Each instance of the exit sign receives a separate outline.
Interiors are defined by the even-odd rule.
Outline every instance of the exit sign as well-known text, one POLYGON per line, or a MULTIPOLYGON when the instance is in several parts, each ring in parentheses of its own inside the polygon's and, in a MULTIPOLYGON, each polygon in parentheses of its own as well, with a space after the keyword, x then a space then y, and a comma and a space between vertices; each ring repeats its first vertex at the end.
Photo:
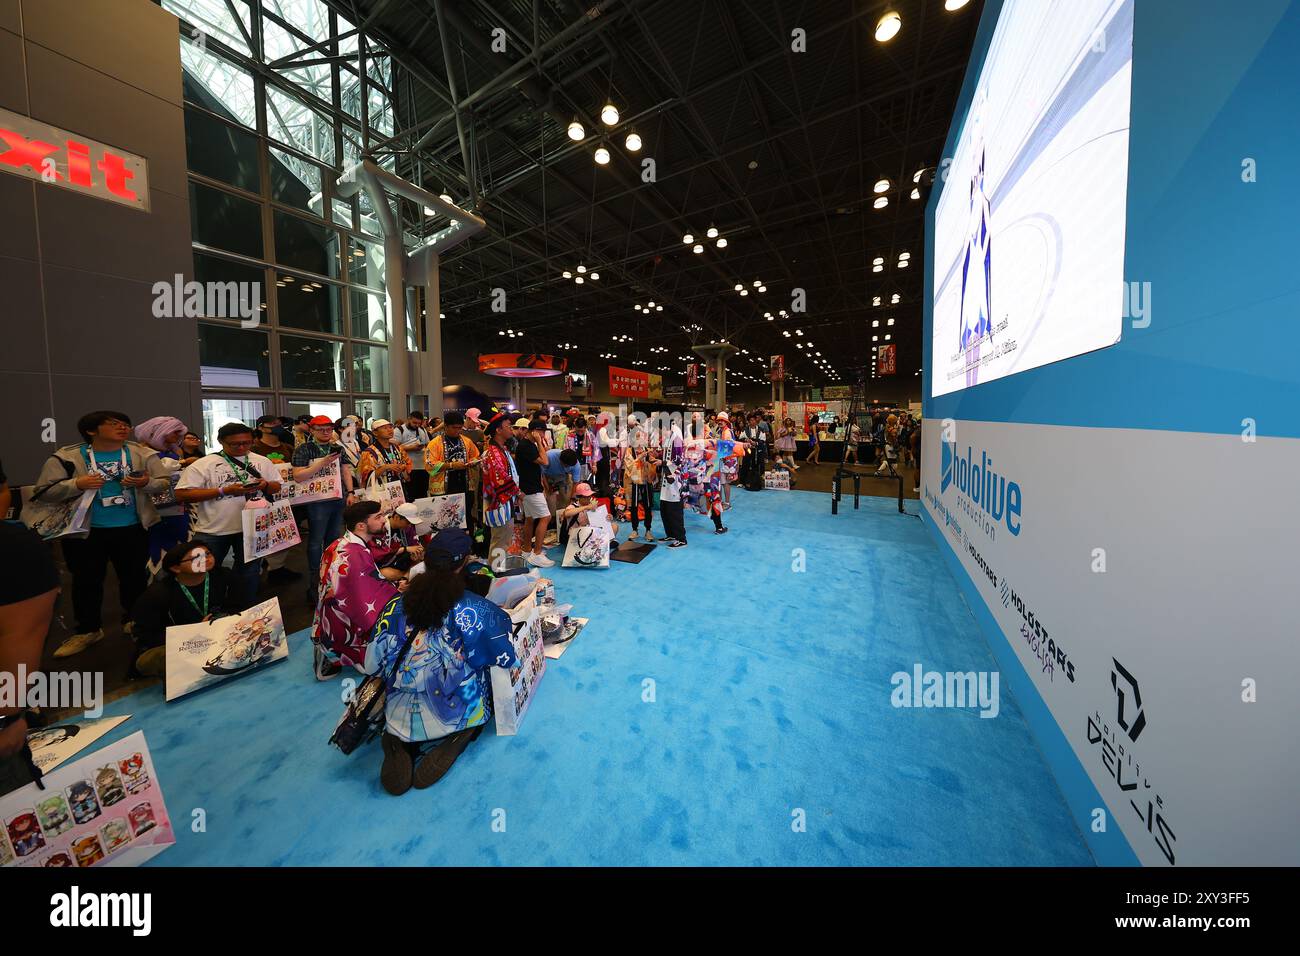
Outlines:
POLYGON ((146 212, 150 212, 147 165, 144 158, 0 108, 0 170, 134 208, 146 212))

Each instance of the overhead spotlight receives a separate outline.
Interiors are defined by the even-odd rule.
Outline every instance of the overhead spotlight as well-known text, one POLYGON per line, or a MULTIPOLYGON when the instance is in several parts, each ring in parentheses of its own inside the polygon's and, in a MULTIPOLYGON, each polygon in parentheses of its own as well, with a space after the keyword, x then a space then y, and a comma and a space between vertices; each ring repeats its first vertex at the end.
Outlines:
POLYGON ((580 141, 585 138, 585 129, 579 119, 575 116, 568 126, 567 131, 569 138, 574 141, 580 141))
POLYGON ((573 275, 570 271, 566 270, 562 273, 562 278, 569 279, 573 277, 573 275))
POLYGON ((761 280, 756 279, 753 283, 753 285, 756 289, 762 285, 761 280))
POLYGON ((577 272, 581 274, 586 273, 587 269, 586 269, 585 265, 581 264, 577 268, 577 272))
POLYGON ((874 208, 879 209, 885 208, 888 204, 888 197, 884 196, 878 196, 873 203, 874 208))
POLYGON ((596 163, 602 165, 607 165, 610 161, 611 156, 609 151, 605 146, 600 146, 595 150, 594 157, 596 163))
POLYGON ((767 316, 767 321, 774 321, 774 319, 769 313, 767 316))
POLYGON ((611 126, 617 125, 619 121, 619 114, 618 110, 612 102, 607 102, 602 108, 600 115, 602 120, 606 125, 611 126))
POLYGON ((641 150, 642 146, 642 139, 634 130, 629 132, 625 140, 625 148, 632 152, 637 152, 641 150))
POLYGON ((721 249, 726 248, 728 244, 728 240, 724 237, 717 238, 716 244, 717 248, 721 249))
POLYGON ((749 292, 750 291, 746 289, 742 289, 740 293, 741 296, 748 296, 749 292))
POLYGON ((878 319, 872 321, 872 327, 874 328, 878 328, 880 324, 880 323, 878 319))
POLYGON ((910 194, 910 198, 914 200, 919 199, 921 195, 918 187, 914 187, 910 194))
POLYGON ((706 236, 711 239, 717 238, 719 233, 718 229, 714 226, 710 225, 706 231, 706 236))
POLYGON ((887 325, 892 327, 895 323, 895 319, 891 317, 887 321, 887 325))
POLYGON ((883 271, 883 265, 879 264, 875 264, 877 265, 873 265, 872 271, 875 273, 879 273, 883 271))
POLYGON ((437 215, 437 212, 431 208, 427 206, 423 206, 423 211, 426 216, 433 217, 437 215))
POLYGON ((906 251, 899 253, 898 258, 901 260, 906 260, 910 259, 910 252, 906 251))
POLYGON ((908 259, 900 259, 897 264, 897 268, 904 269, 908 267, 910 263, 908 259))
POLYGON ((877 23, 874 35, 876 40, 882 43, 887 42, 896 36, 901 29, 901 17, 896 11, 889 11, 884 14, 877 23))
POLYGON ((595 272, 591 272, 589 276, 591 280, 595 281, 599 280, 599 273, 595 272))
POLYGON ((873 299, 873 306, 878 307, 881 305, 881 297, 876 295, 873 299))
POLYGON ((734 291, 741 292, 744 288, 743 284, 738 283, 734 287, 734 291))
POLYGON ((759 292, 762 293, 766 293, 767 289, 766 290, 766 286, 760 286, 759 288, 759 292))
POLYGON ((656 305, 656 311, 658 311, 662 312, 664 308, 662 305, 658 305, 657 307, 656 305))
POLYGON ((450 195, 446 193, 443 193, 438 197, 448 204, 454 205, 454 201, 450 195))
POLYGON ((647 308, 653 308, 655 307, 655 303, 653 300, 649 300, 647 304, 647 308))
POLYGON ((683 236, 683 243, 688 245, 694 243, 694 238, 692 234, 688 233, 683 236))
POLYGON ((873 260, 873 265, 883 265, 884 259, 883 257, 875 257, 873 260))
POLYGON ((962 8, 968 4, 970 0, 945 0, 944 7, 946 11, 956 11, 962 8))
POLYGON ((698 243, 693 246, 692 250, 694 254, 699 254, 703 252, 703 246, 698 243))
POLYGON ((886 334, 885 337, 885 341, 890 341, 892 336, 890 334, 886 334))
POLYGON ((581 276, 576 276, 574 280, 576 284, 583 284, 585 279, 581 276))
POLYGON ((886 192, 890 187, 890 182, 887 178, 883 178, 874 184, 874 192, 878 194, 886 192))
POLYGON ((891 304, 898 304, 900 301, 900 296, 897 292, 891 296, 891 304))

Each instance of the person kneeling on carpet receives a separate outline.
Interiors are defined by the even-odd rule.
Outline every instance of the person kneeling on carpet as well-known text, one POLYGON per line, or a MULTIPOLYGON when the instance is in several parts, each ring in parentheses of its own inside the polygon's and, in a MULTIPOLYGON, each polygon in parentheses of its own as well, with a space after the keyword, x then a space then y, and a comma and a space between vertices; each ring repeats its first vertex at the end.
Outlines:
MULTIPOLYGON (((574 490, 574 496, 569 506, 561 510, 557 518, 560 525, 560 544, 566 547, 571 530, 575 527, 587 527, 590 523, 589 513, 602 506, 601 502, 596 499, 590 484, 582 482, 574 490)), ((608 523, 610 530, 610 549, 611 553, 618 548, 617 534, 620 526, 611 517, 608 523)))
POLYGON ((513 667, 518 661, 511 642, 511 617, 490 601, 466 591, 463 572, 471 557, 471 539, 463 529, 444 529, 434 536, 425 552, 425 572, 414 577, 403 594, 390 599, 377 620, 363 667, 366 674, 386 674, 385 727, 382 737, 383 761, 379 778, 386 791, 394 795, 431 786, 442 778, 492 715, 489 666, 513 667))
POLYGON ((370 549, 370 541, 385 530, 388 523, 377 502, 366 500, 347 506, 344 510, 344 536, 328 545, 323 557, 318 591, 320 598, 313 617, 314 668, 317 679, 326 680, 338 674, 345 663, 360 668, 376 621, 385 605, 408 584, 404 579, 391 583, 381 574, 370 549))

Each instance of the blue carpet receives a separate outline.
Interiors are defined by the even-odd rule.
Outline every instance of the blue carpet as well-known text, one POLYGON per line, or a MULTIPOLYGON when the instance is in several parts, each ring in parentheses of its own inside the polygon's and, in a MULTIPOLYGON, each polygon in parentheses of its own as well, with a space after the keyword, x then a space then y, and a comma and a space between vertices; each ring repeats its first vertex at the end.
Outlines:
POLYGON ((609 570, 553 570, 559 597, 591 622, 560 661, 551 661, 519 736, 503 738, 489 728, 436 787, 394 799, 380 788, 378 745, 347 758, 325 743, 342 708, 339 681, 316 682, 305 632, 292 637, 290 659, 261 672, 166 706, 157 687, 114 703, 105 713, 135 715, 107 740, 145 730, 179 841, 153 861, 158 865, 521 865, 1092 865, 1091 857, 1004 681, 998 718, 982 720, 975 709, 895 709, 889 677, 898 670, 993 671, 995 663, 941 557, 915 517, 898 515, 893 501, 870 497, 832 517, 825 493, 736 491, 727 536, 715 536, 707 519, 687 514, 688 549, 658 548, 639 565, 613 564, 609 570), (190 832, 194 809, 205 811, 206 832, 190 832), (642 700, 646 679, 654 681, 653 703, 642 700), (801 548, 807 571, 791 570, 801 548))

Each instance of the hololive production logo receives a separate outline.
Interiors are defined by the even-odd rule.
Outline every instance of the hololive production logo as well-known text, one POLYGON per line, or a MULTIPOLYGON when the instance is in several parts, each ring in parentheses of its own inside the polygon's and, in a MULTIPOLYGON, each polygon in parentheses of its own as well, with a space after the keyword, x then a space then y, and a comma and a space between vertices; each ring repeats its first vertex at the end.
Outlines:
POLYGON ((128 927, 137 938, 151 934, 151 893, 82 893, 75 884, 68 893, 56 893, 51 898, 50 926, 58 928, 100 927, 128 927))
POLYGON ((923 671, 922 664, 916 663, 911 674, 901 671, 894 673, 890 679, 894 689, 891 694, 891 704, 896 708, 954 708, 979 707, 981 718, 995 718, 1000 710, 1000 672, 951 672, 923 671))
POLYGON ((154 297, 152 313, 156 318, 205 318, 238 319, 242 328, 254 328, 261 323, 261 282, 185 282, 183 274, 174 274, 172 282, 162 281, 154 283, 152 290, 154 297))
POLYGON ((35 708, 52 709, 70 708, 84 711, 86 717, 97 718, 103 715, 103 672, 35 672, 29 675, 25 664, 19 663, 16 674, 0 671, 0 708, 12 708, 22 710, 35 708))
POLYGON ((941 496, 952 484, 960 493, 959 504, 966 513, 976 521, 989 537, 995 539, 998 525, 1003 524, 1014 537, 1021 531, 1022 491, 1018 483, 996 473, 993 469, 993 460, 982 450, 979 461, 974 460, 973 449, 968 445, 965 458, 957 455, 955 442, 941 441, 941 496))

